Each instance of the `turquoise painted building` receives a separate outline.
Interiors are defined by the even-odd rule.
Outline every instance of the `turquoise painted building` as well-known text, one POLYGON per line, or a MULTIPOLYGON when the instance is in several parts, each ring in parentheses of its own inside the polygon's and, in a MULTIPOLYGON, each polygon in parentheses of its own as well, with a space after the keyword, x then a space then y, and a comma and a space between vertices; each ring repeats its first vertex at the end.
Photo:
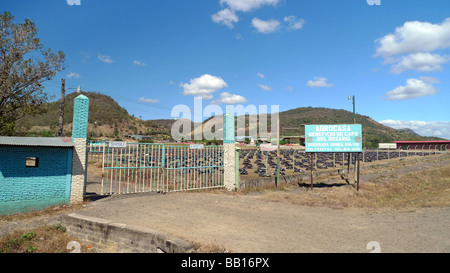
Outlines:
POLYGON ((56 138, 13 137, 0 136, 0 215, 5 215, 37 210, 60 204, 70 204, 72 166, 73 151, 74 145, 70 139, 56 138))

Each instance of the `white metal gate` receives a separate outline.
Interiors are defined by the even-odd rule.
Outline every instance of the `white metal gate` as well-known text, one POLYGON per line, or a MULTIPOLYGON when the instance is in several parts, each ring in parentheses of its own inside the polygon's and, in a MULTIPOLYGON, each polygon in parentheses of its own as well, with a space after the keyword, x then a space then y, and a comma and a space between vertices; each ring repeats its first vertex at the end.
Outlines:
POLYGON ((120 194, 157 191, 158 192, 171 192, 224 187, 223 172, 223 146, 183 145, 147 144, 139 143, 127 143, 125 147, 106 147, 103 150, 103 162, 101 190, 101 195, 110 194, 120 194))

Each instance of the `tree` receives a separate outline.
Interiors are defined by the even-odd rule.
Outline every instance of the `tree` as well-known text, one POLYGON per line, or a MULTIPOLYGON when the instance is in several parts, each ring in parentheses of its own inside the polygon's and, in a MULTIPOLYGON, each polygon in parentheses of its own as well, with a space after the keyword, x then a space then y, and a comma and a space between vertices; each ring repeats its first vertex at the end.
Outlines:
POLYGON ((63 64, 65 57, 63 52, 54 53, 49 49, 45 49, 37 35, 37 30, 35 25, 30 19, 25 19, 24 23, 14 23, 14 18, 9 12, 4 12, 0 17, 0 135, 10 135, 14 134, 16 121, 28 115, 35 115, 45 112, 44 104, 49 100, 46 93, 43 92, 44 87, 42 83, 53 78, 57 72, 64 70, 63 64))

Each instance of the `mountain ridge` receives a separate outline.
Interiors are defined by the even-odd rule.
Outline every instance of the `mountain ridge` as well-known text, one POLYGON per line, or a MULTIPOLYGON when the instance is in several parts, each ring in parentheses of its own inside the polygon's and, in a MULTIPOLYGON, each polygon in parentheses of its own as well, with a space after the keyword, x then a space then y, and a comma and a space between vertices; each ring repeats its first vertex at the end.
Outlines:
MULTIPOLYGON (((150 135, 156 140, 172 140, 171 133, 172 124, 177 120, 167 119, 143 120, 131 115, 113 99, 109 96, 94 92, 81 92, 90 99, 89 114, 88 137, 118 139, 124 138, 128 135, 150 135)), ((342 109, 333 109, 321 107, 297 107, 280 113, 280 134, 283 136, 304 135, 304 124, 353 124, 353 113, 342 109)), ((356 123, 362 124, 363 132, 363 140, 367 147, 375 147, 380 142, 391 142, 397 140, 420 140, 441 139, 434 137, 424 137, 419 135, 411 130, 397 130, 377 122, 368 116, 356 114, 356 123)), ((46 103, 47 112, 37 116, 24 119, 17 122, 17 134, 32 136, 56 136, 58 131, 59 101, 46 103)), ((65 97, 64 120, 64 136, 71 136, 73 112, 73 100, 78 94, 73 92, 65 97)), ((267 115, 267 127, 270 131, 271 118, 267 115)), ((191 121, 191 130, 200 125, 191 121)), ((203 127, 206 123, 210 118, 202 122, 203 127)), ((245 115, 245 120, 248 121, 249 116, 245 115)), ((248 132, 248 126, 245 131, 248 132)))

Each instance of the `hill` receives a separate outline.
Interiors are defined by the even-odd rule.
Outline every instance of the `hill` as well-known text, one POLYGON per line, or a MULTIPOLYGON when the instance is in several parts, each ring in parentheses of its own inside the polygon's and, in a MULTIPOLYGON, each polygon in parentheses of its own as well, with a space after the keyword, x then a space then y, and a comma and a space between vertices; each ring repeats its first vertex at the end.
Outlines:
MULTIPOLYGON (((121 139, 130 134, 150 135, 157 140, 171 140, 171 128, 175 120, 168 119, 150 120, 142 120, 131 115, 112 98, 103 94, 92 92, 81 92, 90 99, 88 137, 100 138, 121 139)), ((282 136, 304 135, 304 124, 353 124, 353 116, 352 112, 340 109, 336 109, 309 107, 301 107, 280 113, 280 132, 282 136)), ((362 124, 365 147, 376 147, 379 142, 391 142, 397 140, 427 140, 440 138, 423 137, 410 130, 397 130, 381 124, 367 116, 356 114, 356 123, 362 124)), ((17 123, 18 135, 39 136, 56 136, 58 131, 59 101, 46 104, 47 112, 38 116, 25 118, 17 123)), ((79 94, 71 93, 66 96, 64 114, 64 136, 71 136, 73 113, 73 106, 74 98, 79 94)), ((269 114, 268 119, 268 127, 269 131, 271 122, 269 114)), ((195 128, 193 121, 190 128, 195 128)), ((204 125, 211 118, 204 121, 204 125)), ((244 132, 237 132, 238 136, 244 132)), ((248 126, 245 133, 248 135, 248 126)), ((213 117, 221 119, 223 117, 213 117)))
MULTIPOLYGON (((142 120, 131 115, 113 99, 109 96, 93 92, 80 92, 84 95, 88 97, 90 101, 89 108, 89 120, 88 131, 89 137, 100 138, 123 138, 127 135, 133 134, 148 135, 152 136, 157 139, 170 139, 170 127, 173 121, 169 120, 142 120)), ((60 102, 58 101, 46 104, 47 112, 34 117, 28 117, 17 122, 17 135, 42 136, 56 136, 58 131, 60 102)), ((64 119, 64 136, 71 136, 74 100, 78 93, 72 93, 65 96, 64 119)))

